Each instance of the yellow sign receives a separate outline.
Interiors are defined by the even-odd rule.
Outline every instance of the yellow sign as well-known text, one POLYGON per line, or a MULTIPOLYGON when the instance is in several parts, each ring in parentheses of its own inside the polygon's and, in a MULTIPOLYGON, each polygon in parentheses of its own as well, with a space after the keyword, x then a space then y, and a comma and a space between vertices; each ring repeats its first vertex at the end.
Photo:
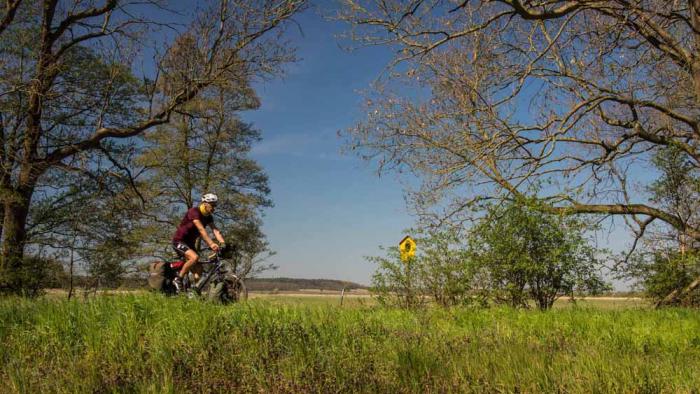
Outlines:
POLYGON ((405 262, 410 258, 415 257, 416 243, 410 236, 406 236, 400 241, 399 245, 401 260, 405 262))

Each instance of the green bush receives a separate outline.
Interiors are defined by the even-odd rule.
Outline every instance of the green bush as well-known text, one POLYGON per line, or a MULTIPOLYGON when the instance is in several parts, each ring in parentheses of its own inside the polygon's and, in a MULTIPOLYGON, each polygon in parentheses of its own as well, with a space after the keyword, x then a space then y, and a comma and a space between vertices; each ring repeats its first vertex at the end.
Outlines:
POLYGON ((17 286, 16 290, 22 295, 30 297, 40 296, 45 288, 60 287, 66 279, 66 275, 60 262, 56 260, 36 255, 24 256, 23 264, 12 271, 6 274, 10 281, 17 286))
POLYGON ((528 307, 531 299, 542 310, 550 309, 556 299, 564 295, 585 294, 596 294, 611 288, 604 282, 601 272, 602 264, 601 255, 605 252, 592 247, 586 232, 591 229, 582 218, 549 214, 543 212, 536 206, 525 203, 511 203, 506 205, 490 207, 486 216, 469 232, 469 247, 473 261, 487 279, 483 287, 494 301, 516 307, 528 307))
POLYGON ((406 261, 401 261, 399 251, 396 247, 389 249, 385 257, 369 257, 369 261, 377 265, 372 281, 372 290, 378 296, 378 300, 384 305, 406 307, 417 307, 426 305, 429 301, 445 307, 472 303, 477 299, 473 296, 472 288, 474 268, 468 257, 468 253, 456 232, 445 231, 441 232, 428 233, 423 237, 416 237, 418 253, 406 261))

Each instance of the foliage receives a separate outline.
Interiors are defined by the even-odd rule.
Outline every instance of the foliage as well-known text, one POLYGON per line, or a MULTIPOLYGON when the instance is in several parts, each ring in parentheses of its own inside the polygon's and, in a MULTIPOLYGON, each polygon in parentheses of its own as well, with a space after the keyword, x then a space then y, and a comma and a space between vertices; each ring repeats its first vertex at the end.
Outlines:
POLYGON ((378 45, 395 54, 392 72, 386 72, 366 98, 366 119, 346 132, 349 147, 366 159, 376 159, 382 171, 398 170, 418 178, 423 185, 409 196, 418 211, 437 220, 461 221, 472 214, 471 207, 484 201, 525 198, 531 183, 547 184, 538 197, 538 206, 549 212, 622 216, 640 234, 650 219, 683 233, 685 237, 700 240, 700 222, 690 220, 643 190, 651 183, 648 171, 657 152, 673 146, 684 168, 700 169, 700 57, 696 48, 700 40, 700 4, 697 0, 601 1, 536 1, 346 0, 337 17, 350 25, 348 34, 356 45, 378 45))
POLYGON ((65 275, 62 265, 59 260, 37 254, 25 256, 25 260, 21 269, 14 272, 16 279, 23 284, 23 290, 22 295, 30 297, 34 297, 42 295, 45 288, 60 287, 65 280, 65 275))
POLYGON ((277 305, 258 301, 226 307, 183 299, 130 295, 68 301, 47 299, 31 300, 12 298, 0 299, 0 354, 4 367, 0 371, 4 392, 45 392, 68 393, 109 392, 378 392, 385 393, 466 392, 576 393, 605 392, 659 392, 692 393, 700 386, 700 319, 695 311, 674 308, 662 310, 605 310, 585 308, 556 309, 548 314, 510 309, 432 308, 416 311, 381 308, 350 308, 277 305))
POLYGON ((532 300, 542 310, 550 309, 556 299, 566 294, 573 299, 576 294, 597 294, 610 288, 602 278, 602 260, 606 253, 591 246, 586 231, 592 229, 579 218, 543 213, 537 209, 517 202, 501 206, 492 206, 484 217, 469 230, 465 242, 457 231, 426 232, 426 237, 418 239, 417 256, 405 262, 401 260, 398 248, 391 248, 385 257, 367 258, 378 266, 373 276, 373 290, 382 304, 412 308, 425 305, 430 299, 439 305, 448 306, 476 303, 484 305, 491 300, 497 303, 505 303, 513 307, 529 307, 532 300))
POLYGON ((260 228, 262 209, 271 206, 267 176, 258 163, 248 157, 252 145, 260 140, 260 132, 251 125, 241 121, 238 115, 240 111, 257 108, 258 102, 247 81, 237 81, 237 85, 219 89, 215 95, 200 98, 192 101, 184 114, 174 116, 172 123, 144 134, 144 145, 135 161, 144 168, 144 174, 139 180, 139 189, 147 202, 139 231, 143 243, 141 249, 144 254, 171 253, 170 240, 185 211, 199 203, 199 197, 205 193, 216 193, 219 199, 215 215, 216 224, 227 240, 242 257, 243 263, 237 272, 243 277, 255 274, 272 267, 265 265, 262 259, 271 253, 260 228))
POLYGON ((454 231, 426 233, 424 237, 417 237, 417 255, 405 262, 401 260, 398 248, 389 249, 386 257, 369 257, 369 261, 378 265, 373 277, 373 290, 382 304, 409 307, 423 306, 429 299, 442 306, 464 305, 473 301, 471 293, 474 270, 469 263, 468 254, 461 242, 458 233, 454 231))
POLYGON ((387 255, 384 257, 375 256, 367 257, 368 261, 377 265, 377 267, 372 277, 372 285, 371 290, 376 296, 381 305, 404 307, 402 308, 413 308, 425 305, 426 301, 425 294, 420 282, 421 278, 416 276, 416 266, 423 260, 419 257, 413 257, 408 262, 403 262, 400 257, 400 252, 398 247, 392 247, 387 251, 387 255))
MULTIPOLYGON (((658 151, 654 156, 652 161, 659 174, 658 178, 649 184, 648 189, 651 194, 653 201, 663 207, 666 211, 671 212, 687 227, 693 227, 700 223, 700 168, 676 146, 670 146, 658 151)), ((695 248, 700 248, 700 241, 691 238, 681 230, 673 228, 667 229, 662 227, 653 232, 647 249, 653 250, 663 244, 662 248, 674 247, 682 251, 695 248)))
POLYGON ((98 168, 89 176, 72 172, 54 174, 50 181, 54 188, 49 192, 42 191, 37 192, 37 198, 30 211, 27 236, 30 250, 39 250, 50 249, 55 257, 60 258, 67 266, 72 259, 76 270, 79 266, 93 277, 92 283, 118 283, 122 274, 131 270, 134 260, 138 256, 136 247, 140 242, 137 231, 142 205, 131 182, 131 178, 126 174, 98 168), (105 282, 106 276, 111 278, 105 282))
POLYGON ((682 150, 675 146, 670 146, 657 152, 652 161, 654 165, 660 172, 660 176, 649 185, 649 190, 652 194, 654 201, 673 213, 689 226, 695 225, 700 219, 700 169, 682 150))
MULTIPOLYGON (((635 280, 647 296, 658 302, 664 300, 669 294, 682 290, 700 276, 700 255, 697 251, 693 252, 680 253, 675 250, 658 250, 651 252, 637 253, 631 257, 629 262, 624 268, 623 278, 635 280)), ((678 299, 672 300, 672 303, 687 306, 700 306, 700 293, 697 289, 678 299)))
MULTIPOLYGON (((129 155, 121 156, 134 142, 133 137, 168 123, 174 114, 183 112, 193 99, 208 95, 217 88, 256 78, 263 79, 278 74, 282 65, 293 59, 294 50, 279 36, 291 17, 305 6, 304 0, 202 0, 185 19, 161 2, 76 1, 71 2, 43 1, 8 1, 0 20, 0 195, 2 206, 2 259, 0 263, 0 291, 22 292, 24 284, 13 275, 22 270, 32 224, 45 226, 42 236, 70 220, 52 215, 49 224, 37 222, 37 201, 42 211, 50 212, 53 205, 63 206, 77 194, 60 177, 78 173, 85 179, 99 179, 108 174, 131 179, 129 155), (164 20, 153 21, 146 15, 164 15, 164 20), (178 23, 166 19, 177 14, 178 23), (139 72, 138 64, 149 64, 139 72)), ((67 239, 81 238, 69 233, 67 239)), ((59 239, 67 234, 58 231, 59 239)))
MULTIPOLYGON (((700 298, 695 290, 687 286, 697 286, 696 279, 700 280, 700 268, 698 258, 698 250, 700 242, 689 237, 681 231, 658 226, 648 223, 643 232, 637 234, 636 249, 621 258, 616 270, 621 278, 633 281, 645 291, 646 295, 660 303, 692 305, 700 305, 700 298), (638 241, 643 234, 645 239, 638 241)), ((684 223, 693 227, 700 219, 700 174, 694 164, 685 157, 678 147, 671 146, 656 153, 654 157, 653 164, 660 173, 659 177, 647 187, 655 202, 674 214, 684 223)))
POLYGON ((448 230, 429 235, 421 239, 421 245, 424 250, 422 258, 423 262, 420 267, 420 274, 423 278, 423 285, 426 291, 439 306, 451 306, 469 304, 474 300, 471 293, 475 272, 473 264, 469 257, 468 251, 464 247, 464 243, 459 234, 456 230, 448 230))
MULTIPOLYGON (((129 193, 130 182, 128 169, 120 164, 130 160, 131 144, 104 141, 98 150, 87 151, 64 160, 59 164, 46 169, 36 180, 33 190, 32 202, 27 213, 24 242, 30 252, 36 254, 48 247, 58 252, 79 249, 78 258, 89 265, 84 255, 89 251, 94 255, 94 248, 107 238, 116 239, 127 233, 129 212, 124 206, 124 195, 129 193)), ((93 49, 78 45, 67 51, 54 93, 46 99, 42 112, 50 132, 41 143, 53 146, 66 146, 88 124, 94 121, 96 108, 100 103, 102 95, 110 95, 109 105, 103 107, 102 122, 113 124, 123 122, 136 111, 135 101, 143 98, 139 83, 129 68, 109 58, 103 58, 93 49), (109 81, 109 87, 101 86, 102 81, 109 81)), ((24 78, 29 78, 25 62, 31 62, 32 45, 24 38, 10 43, 4 49, 14 57, 1 72, 16 72, 17 84, 24 78)), ((20 117, 27 99, 26 92, 11 92, 0 104, 2 113, 20 117)), ((19 118, 4 118, 3 129, 14 139, 25 132, 19 118)), ((31 285, 13 274, 24 270, 19 267, 5 275, 9 283, 14 283, 21 289, 31 285)), ((5 174, 12 178, 12 173, 19 170, 11 158, 5 158, 6 169, 13 168, 5 174)), ((5 192, 9 192, 9 185, 5 185, 5 192)))
POLYGON ((475 264, 482 270, 487 278, 487 290, 496 302, 504 302, 514 307, 527 307, 530 299, 534 300, 541 310, 550 309, 556 299, 564 295, 573 297, 575 293, 595 294, 608 288, 601 277, 601 253, 590 245, 585 233, 587 227, 582 219, 558 215, 546 214, 531 206, 517 203, 491 207, 487 215, 470 231, 469 244, 475 264))

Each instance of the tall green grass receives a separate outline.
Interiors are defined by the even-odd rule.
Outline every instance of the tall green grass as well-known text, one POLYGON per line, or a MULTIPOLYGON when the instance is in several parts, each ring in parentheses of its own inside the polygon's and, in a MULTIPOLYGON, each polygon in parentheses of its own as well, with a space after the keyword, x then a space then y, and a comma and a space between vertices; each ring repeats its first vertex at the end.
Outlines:
POLYGON ((376 308, 339 308, 335 306, 281 305, 259 300, 232 306, 219 306, 179 298, 171 299, 148 295, 100 297, 88 301, 32 300, 12 298, 0 300, 0 392, 43 392, 388 392, 623 392, 656 393, 697 392, 700 387, 700 316, 694 310, 605 310, 572 308, 543 312, 502 309, 434 309, 416 312, 376 308))

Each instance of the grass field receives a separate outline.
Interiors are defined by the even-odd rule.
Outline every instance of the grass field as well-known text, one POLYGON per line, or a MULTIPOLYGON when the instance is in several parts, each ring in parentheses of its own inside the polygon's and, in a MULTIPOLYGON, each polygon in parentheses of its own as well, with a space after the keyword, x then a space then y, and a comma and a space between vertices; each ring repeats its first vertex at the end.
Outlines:
MULTIPOLYGON (((339 292, 327 292, 321 293, 303 292, 291 292, 283 294, 279 294, 261 293, 251 293, 250 298, 256 300, 264 300, 276 305, 333 306, 341 306, 341 297, 339 292)), ((652 306, 652 302, 636 297, 591 297, 587 298, 579 299, 572 303, 568 298, 562 298, 557 300, 554 305, 554 309, 571 308, 575 307, 584 308, 611 309, 647 308, 652 306)), ((377 306, 376 299, 368 294, 354 294, 346 295, 342 302, 343 306, 350 307, 368 307, 377 306)), ((533 302, 532 307, 537 307, 533 302)))
POLYGON ((149 294, 104 296, 88 300, 67 301, 54 298, 31 300, 11 298, 0 299, 0 331, 1 349, 0 392, 43 392, 387 392, 623 392, 656 393, 698 392, 700 385, 700 315, 694 310, 672 309, 657 311, 634 306, 603 309, 579 302, 578 306, 565 305, 548 313, 502 309, 432 309, 414 312, 380 308, 357 300, 343 308, 320 297, 260 297, 243 304, 224 307, 182 298, 169 299, 149 294))

